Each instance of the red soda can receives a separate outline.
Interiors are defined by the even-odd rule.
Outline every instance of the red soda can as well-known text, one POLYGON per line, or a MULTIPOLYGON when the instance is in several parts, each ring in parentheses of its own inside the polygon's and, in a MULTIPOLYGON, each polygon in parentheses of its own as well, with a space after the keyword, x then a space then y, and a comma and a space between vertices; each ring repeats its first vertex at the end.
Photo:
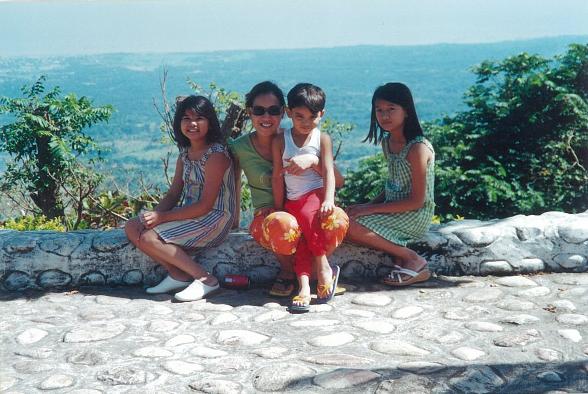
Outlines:
POLYGON ((223 286, 227 288, 236 289, 248 289, 250 285, 250 280, 248 276, 244 275, 229 274, 224 276, 223 281, 223 286))

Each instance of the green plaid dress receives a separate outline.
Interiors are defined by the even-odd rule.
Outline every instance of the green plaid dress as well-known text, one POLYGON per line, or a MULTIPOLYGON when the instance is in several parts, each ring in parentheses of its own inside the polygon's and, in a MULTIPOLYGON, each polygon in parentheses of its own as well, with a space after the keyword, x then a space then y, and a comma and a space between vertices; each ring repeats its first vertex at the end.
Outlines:
MULTIPOLYGON (((428 163, 426 171, 426 192, 424 206, 418 210, 399 213, 366 215, 357 218, 357 222, 380 236, 393 243, 404 246, 410 241, 421 238, 430 226, 434 211, 434 159, 428 163)), ((423 143, 434 153, 433 147, 424 137, 420 136, 412 140, 397 154, 390 152, 388 148, 388 135, 383 140, 383 150, 388 163, 388 179, 385 186, 385 201, 389 202, 407 199, 411 191, 411 171, 410 164, 406 158, 411 147, 416 143, 423 143)))

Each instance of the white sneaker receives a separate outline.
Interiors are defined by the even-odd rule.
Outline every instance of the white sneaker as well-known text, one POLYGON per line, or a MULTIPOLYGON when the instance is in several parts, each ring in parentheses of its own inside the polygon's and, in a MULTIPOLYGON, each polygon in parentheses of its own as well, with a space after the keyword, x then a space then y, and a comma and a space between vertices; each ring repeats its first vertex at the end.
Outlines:
POLYGON ((175 299, 179 301, 195 301, 204 298, 209 295, 216 293, 220 288, 219 282, 213 286, 207 285, 198 280, 194 280, 187 288, 180 292, 175 294, 175 299))
POLYGON ((157 285, 153 287, 147 288, 145 290, 147 294, 161 294, 176 290, 185 288, 185 287, 189 286, 190 282, 188 281, 181 281, 174 279, 168 275, 157 285))

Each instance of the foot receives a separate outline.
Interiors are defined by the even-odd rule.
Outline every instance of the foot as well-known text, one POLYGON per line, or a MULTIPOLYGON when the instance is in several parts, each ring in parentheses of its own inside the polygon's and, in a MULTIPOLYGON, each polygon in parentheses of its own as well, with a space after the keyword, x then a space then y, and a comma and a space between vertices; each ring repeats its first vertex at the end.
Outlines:
POLYGON ((311 296, 310 292, 302 292, 297 295, 293 297, 289 309, 290 312, 308 312, 310 309, 311 296))
POLYGON ((196 301, 211 295, 219 291, 220 287, 218 281, 210 279, 207 279, 205 282, 198 280, 194 280, 187 288, 180 292, 175 294, 175 299, 179 301, 196 301), (217 283, 209 285, 204 282, 215 283, 217 283))
POLYGON ((157 285, 152 287, 146 288, 145 290, 147 294, 161 294, 182 289, 190 285, 190 281, 183 281, 177 280, 168 275, 157 285))
POLYGON ((280 297, 287 297, 291 296, 295 289, 296 285, 296 279, 294 273, 284 273, 282 270, 278 275, 273 284, 269 292, 269 296, 280 297))
POLYGON ((395 265, 394 268, 390 274, 382 280, 382 283, 392 286, 407 286, 416 283, 423 282, 429 279, 431 275, 428 269, 426 260, 419 256, 418 259, 413 260, 401 266, 395 265))
POLYGON ((319 283, 317 287, 317 303, 326 303, 332 300, 335 294, 337 287, 340 269, 337 265, 331 269, 331 276, 324 282, 320 284, 320 279, 322 275, 319 272, 319 283))

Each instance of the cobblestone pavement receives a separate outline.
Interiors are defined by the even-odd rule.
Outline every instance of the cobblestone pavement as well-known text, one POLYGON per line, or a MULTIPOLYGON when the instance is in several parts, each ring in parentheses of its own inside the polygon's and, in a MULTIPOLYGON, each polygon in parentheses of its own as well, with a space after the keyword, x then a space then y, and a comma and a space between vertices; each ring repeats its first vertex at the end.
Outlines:
POLYGON ((176 304, 169 295, 148 296, 139 288, 82 288, 76 291, 47 293, 33 292, 0 294, 0 325, 1 351, 0 392, 29 393, 49 390, 66 393, 247 393, 271 391, 411 393, 488 392, 517 393, 556 392, 588 392, 588 273, 502 277, 438 277, 422 285, 404 289, 392 289, 375 284, 348 285, 348 292, 328 305, 315 305, 308 314, 293 315, 286 312, 286 299, 281 304, 268 296, 263 288, 244 291, 226 290, 208 301, 176 304))

